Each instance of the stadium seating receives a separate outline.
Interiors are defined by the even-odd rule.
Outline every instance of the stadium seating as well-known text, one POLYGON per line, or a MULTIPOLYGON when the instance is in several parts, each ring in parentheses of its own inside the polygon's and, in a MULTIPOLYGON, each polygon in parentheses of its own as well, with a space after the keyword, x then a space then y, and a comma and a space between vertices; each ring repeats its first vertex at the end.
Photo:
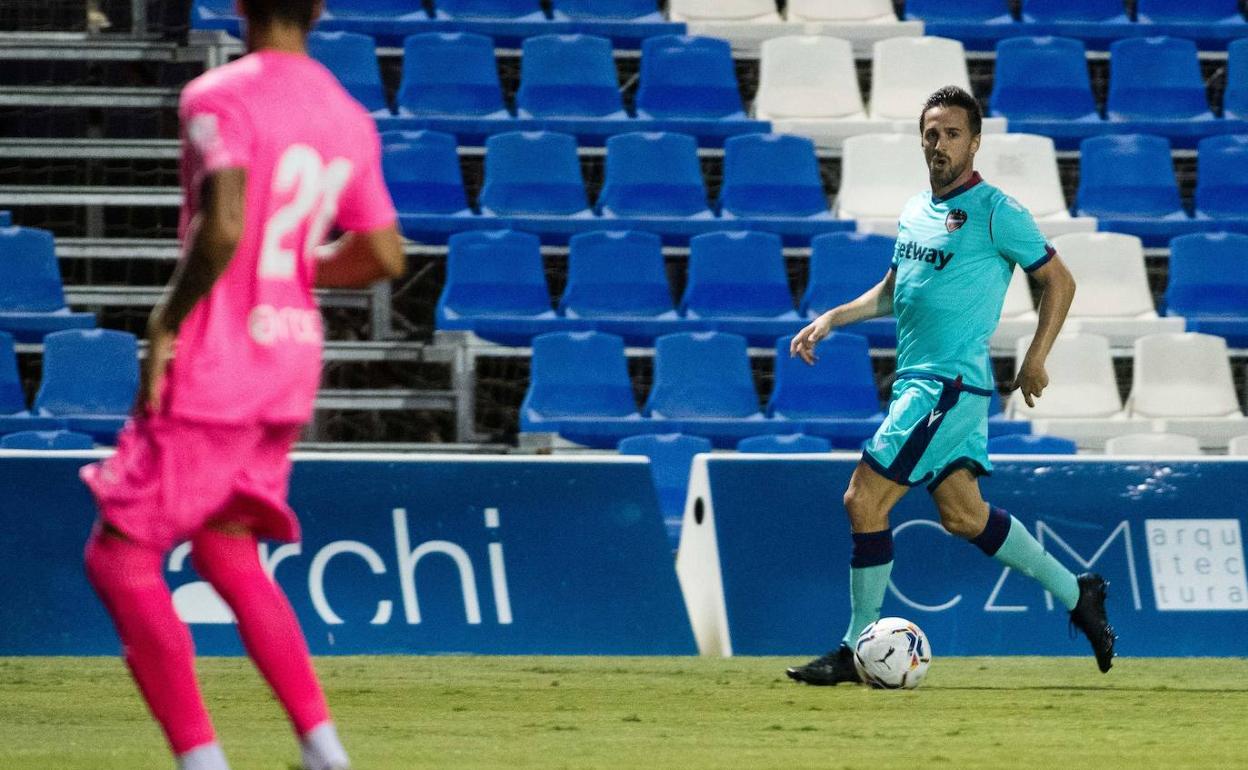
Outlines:
POLYGON ((1148 282, 1143 249, 1139 238, 1130 235, 1103 232, 1069 234, 1053 239, 1053 246, 1076 280, 1078 288, 1068 314, 1070 330, 1105 336, 1115 346, 1129 346, 1138 338, 1144 335, 1183 331, 1183 320, 1175 317, 1159 317, 1148 282))
POLYGON ((398 211, 400 224, 405 235, 413 240, 437 243, 445 242, 448 235, 459 231, 493 225, 497 228, 500 223, 477 215, 469 206, 454 138, 448 134, 431 131, 404 132, 394 143, 389 142, 391 135, 383 135, 383 172, 387 186, 398 211))
POLYGON ((1242 435, 1234 438, 1228 443, 1228 447, 1227 454, 1233 456, 1248 456, 1248 435, 1242 435))
POLYGON ((90 435, 66 430, 53 430, 51 431, 23 431, 0 436, 0 449, 41 450, 75 450, 90 449, 94 447, 94 441, 90 435))
POLYGON ((765 132, 770 128, 767 124, 749 119, 745 114, 730 47, 727 41, 708 37, 678 36, 661 36, 647 39, 643 44, 639 87, 636 96, 637 119, 663 122, 645 130, 675 130, 701 137, 720 137, 743 133, 765 132))
POLYGON ((4 280, 0 282, 0 331, 7 331, 20 343, 38 343, 47 333, 68 329, 94 327, 95 314, 70 311, 66 306, 52 233, 40 229, 8 226, 0 228, 0 266, 4 273, 4 280))
POLYGON ((1248 231, 1248 133, 1205 138, 1199 143, 1197 157, 1197 184, 1195 192, 1195 214, 1198 219, 1207 218, 1217 220, 1217 226, 1242 232, 1248 231))
POLYGON ((491 136, 486 142, 485 179, 479 200, 483 216, 514 217, 524 223, 520 227, 540 231, 556 227, 568 218, 593 221, 593 214, 589 207, 574 138, 568 135, 549 132, 513 132, 491 136), (549 223, 535 222, 531 220, 553 217, 555 221, 549 223))
POLYGON ((1238 0, 1184 0, 1180 4, 1169 0, 1137 0, 1137 23, 1150 35, 1169 35, 1195 40, 1200 46, 1210 48, 1219 47, 1234 39, 1248 36, 1248 25, 1241 13, 1238 0))
POLYGON ((1176 146, 1193 147, 1199 138, 1245 126, 1237 121, 1228 121, 1215 117, 1209 106, 1195 46, 1192 41, 1166 37, 1130 38, 1113 43, 1110 58, 1111 73, 1106 109, 1107 118, 1117 131, 1129 133, 1145 133, 1169 137, 1176 146))
POLYGON ((1183 208, 1171 158, 1170 144, 1164 138, 1144 135, 1110 135, 1085 139, 1081 145, 1081 166, 1075 213, 1082 216, 1096 216, 1101 230, 1137 235, 1147 247, 1165 246, 1172 237, 1206 229, 1206 224, 1189 216, 1183 208))
POLYGON ((669 4, 673 19, 685 22, 691 34, 715 37, 731 41, 734 50, 753 51, 770 39, 796 34, 839 38, 851 42, 858 56, 869 56, 872 45, 880 40, 902 36, 919 36, 923 34, 923 23, 919 21, 902 21, 897 18, 891 0, 790 0, 784 4, 785 19, 781 19, 775 0, 674 0, 669 4))
POLYGON ((0 331, 0 435, 8 433, 34 431, 49 431, 65 428, 65 421, 57 418, 37 416, 31 413, 28 407, 19 374, 13 336, 0 331))
POLYGON ((537 0, 435 0, 436 15, 443 18, 461 18, 502 19, 532 21, 544 20, 546 16, 537 0))
POLYGON ((1225 340, 1220 337, 1189 332, 1178 334, 1161 334, 1140 338, 1135 344, 1133 383, 1127 406, 1131 416, 1155 420, 1164 425, 1164 430, 1198 437, 1205 448, 1224 448, 1230 438, 1243 433, 1248 424, 1240 408, 1233 381, 1225 340))
POLYGON ((816 22, 852 22, 896 25, 897 21, 895 9, 891 0, 788 0, 785 19, 790 22, 806 24, 816 22))
POLYGON ((398 119, 379 119, 380 130, 405 129, 430 129, 455 135, 464 141, 480 142, 490 134, 519 128, 504 102, 494 51, 494 41, 489 37, 467 33, 426 33, 410 36, 404 43, 402 78, 396 98, 398 119))
POLYGON ((803 433, 828 439, 835 447, 856 449, 877 430, 883 418, 866 339, 857 335, 835 331, 818 346, 816 364, 810 365, 789 355, 789 337, 777 339, 773 390, 767 405, 767 414, 773 418, 781 418, 800 426, 803 433))
POLYGON ((700 332, 667 335, 656 340, 653 384, 642 412, 655 423, 678 431, 707 437, 718 448, 734 448, 740 439, 754 435, 792 432, 794 425, 784 420, 768 420, 759 409, 759 399, 750 369, 745 337, 721 332, 700 332))
POLYGON ((780 22, 781 18, 773 0, 670 0, 669 17, 675 21, 702 21, 748 23, 757 23, 780 22))
POLYGON ((898 217, 906 202, 917 193, 929 188, 930 183, 921 146, 914 135, 888 134, 866 134, 848 138, 844 143, 840 186, 834 208, 837 217, 844 220, 856 220, 860 232, 870 232, 895 237, 898 217))
POLYGON ((608 139, 605 181, 597 202, 598 213, 603 220, 605 225, 614 229, 639 229, 652 231, 676 239, 720 228, 708 204, 707 195, 694 140, 688 136, 666 133, 630 133, 608 139))
POLYGON ((664 434, 648 434, 628 437, 619 442, 619 452, 623 455, 642 455, 650 458, 650 469, 669 538, 674 548, 678 545, 692 461, 697 454, 712 452, 711 442, 705 438, 677 433, 664 434))
POLYGON ((563 15, 575 19, 608 20, 636 22, 660 22, 664 20, 655 0, 558 0, 555 4, 557 11, 563 15))
POLYGON ((893 122, 868 119, 858 83, 853 49, 848 41, 826 37, 809 35, 777 37, 763 42, 760 55, 759 85, 754 104, 754 114, 758 119, 770 121, 775 132, 800 135, 812 139, 819 147, 840 148, 846 138, 864 133, 893 132, 893 122))
POLYGON ((1073 455, 1077 453, 1077 446, 1074 441, 1057 436, 1013 434, 998 436, 988 439, 988 454, 1056 455, 1073 455))
POLYGON ((1066 203, 1060 180, 1054 143, 1048 137, 1017 133, 983 135, 979 149, 975 157, 975 165, 986 180, 1013 197, 1030 211, 1041 231, 1050 238, 1061 234, 1073 232, 1090 232, 1096 230, 1096 220, 1089 217, 1072 217, 1066 203))
MULTIPOLYGON (((526 39, 522 53, 520 86, 515 98, 520 117, 550 119, 590 119, 596 124, 602 121, 630 121, 622 101, 610 40, 584 35, 548 35, 526 39)), ((577 125, 557 129, 577 134, 577 125)), ((635 130, 626 126, 623 131, 635 130)))
POLYGON ((1010 14, 1010 5, 1004 0, 961 0, 953 4, 946 0, 906 0, 906 18, 922 19, 926 34, 954 38, 964 41, 969 48, 990 48, 1002 34, 1008 35, 1014 27, 1014 19, 1010 14))
MULTIPOLYGON (((1146 429, 1146 425, 1128 418, 1118 388, 1108 339, 1099 335, 1065 332, 1056 339, 1045 364, 1050 380, 1041 398, 1035 400, 1035 407, 1028 407, 1023 397, 1017 392, 1010 397, 1007 412, 1011 417, 1030 420, 1036 433, 1057 435, 1072 439, 1084 448, 1101 448, 1107 438, 1146 429)), ((1029 336, 1018 339, 1015 356, 1015 367, 1021 364, 1031 343, 1029 336)))
MULTIPOLYGON (((937 89, 949 85, 959 86, 970 93, 971 89, 964 48, 960 42, 939 37, 895 38, 878 42, 874 45, 869 115, 871 119, 892 121, 895 131, 912 139, 917 136, 919 115, 926 98, 937 89)), ((1006 119, 989 117, 983 120, 982 131, 986 133, 999 133, 1006 130, 1006 119)))
POLYGON ((543 334, 533 339, 529 384, 520 411, 520 427, 523 432, 556 433, 568 441, 601 449, 615 448, 621 439, 629 436, 658 432, 669 432, 673 425, 643 418, 638 412, 628 374, 622 339, 618 336, 593 331, 543 334))
POLYGON ((1248 347, 1248 235, 1224 233, 1182 235, 1171 242, 1167 287, 1165 296, 1166 314, 1186 318, 1186 330, 1224 337, 1229 346, 1239 348, 1248 347))
POLYGON ((1223 113, 1225 118, 1243 120, 1248 119, 1248 38, 1232 41, 1227 48, 1227 61, 1225 89, 1223 95, 1223 113))
POLYGON ((1122 0, 1023 0, 1020 33, 1032 36, 1058 36, 1077 39, 1097 50, 1105 50, 1114 40, 1141 34, 1138 28, 1127 15, 1122 0))
POLYGON ((308 36, 308 53, 328 68, 338 79, 350 94, 369 111, 388 116, 391 112, 381 78, 375 41, 368 36, 346 32, 315 32, 308 36))
POLYGON ((1034 335, 1038 320, 1038 314, 1034 307, 1027 276, 1024 270, 1016 268, 1012 272, 1011 279, 1006 292, 998 325, 990 341, 990 348, 995 353, 1013 352, 1018 338, 1034 335))
POLYGON ((1178 456, 1198 456, 1202 454, 1199 440, 1191 436, 1168 433, 1134 433, 1115 437, 1106 442, 1105 453, 1110 456, 1138 456, 1155 457, 1178 456))
POLYGON ((1074 149, 1082 139, 1107 132, 1110 128, 1097 111, 1088 70, 1084 45, 1078 40, 1048 37, 1007 38, 998 44, 993 86, 989 102, 989 115, 1008 119, 1011 131, 1049 136, 1059 149, 1074 149))
POLYGON ((660 239, 655 234, 642 232, 599 231, 575 235, 570 241, 568 281, 559 303, 559 312, 568 318, 590 321, 597 330, 622 336, 627 344, 651 346, 658 336, 683 331, 712 330, 711 323, 684 319, 675 311, 665 268, 660 239))
POLYGON ((763 230, 781 235, 791 242, 805 243, 814 235, 843 227, 830 212, 813 143, 806 138, 776 134, 751 134, 731 138, 725 142, 723 174, 720 196, 721 218, 732 222, 731 226, 763 230))
POLYGON ((744 336, 753 345, 769 347, 778 335, 793 335, 807 323, 795 310, 785 268, 780 237, 771 234, 754 232, 717 232, 697 236, 690 241, 688 279, 679 310, 687 318, 714 322, 715 329, 744 336))
POLYGON ((504 230, 458 233, 448 240, 447 278, 437 305, 435 318, 437 329, 443 331, 471 331, 484 339, 504 345, 527 345, 535 335, 547 332, 592 328, 589 323, 575 319, 561 319, 552 308, 537 236, 504 230))
MULTIPOLYGON (((881 281, 890 268, 895 240, 886 236, 856 233, 836 233, 818 236, 812 240, 807 287, 799 304, 799 314, 807 318, 812 318, 843 303, 853 300, 881 281)), ((896 346, 896 320, 892 317, 884 317, 860 322, 844 327, 840 331, 865 336, 873 347, 891 348, 896 346)))
POLYGON ((825 438, 798 433, 792 434, 755 436, 741 440, 737 446, 737 451, 743 453, 766 454, 821 453, 831 451, 831 443, 825 438))
POLYGON ((139 382, 138 349, 135 336, 125 332, 100 329, 74 329, 51 333, 45 337, 42 380, 32 409, 37 415, 62 418, 69 430, 88 434, 101 443, 112 443, 134 404, 139 382))

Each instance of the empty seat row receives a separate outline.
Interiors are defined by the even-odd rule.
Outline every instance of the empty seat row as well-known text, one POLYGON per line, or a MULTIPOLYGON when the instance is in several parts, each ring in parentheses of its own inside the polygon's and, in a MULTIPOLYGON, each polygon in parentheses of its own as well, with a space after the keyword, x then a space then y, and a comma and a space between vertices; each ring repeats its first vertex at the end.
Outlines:
POLYGON ((1009 39, 999 43, 989 114, 1008 119, 1012 130, 1051 136, 1063 150, 1075 147, 1082 138, 1109 133, 1147 133, 1169 137, 1177 146, 1192 147, 1203 136, 1248 131, 1248 38, 1231 44, 1228 55, 1227 87, 1222 118, 1212 113, 1195 45, 1191 40, 1166 37, 1128 39, 1114 43, 1110 50, 1110 75, 1105 114, 1099 113, 1092 91, 1084 46, 1077 40, 1050 37, 1009 39))
MULTIPOLYGON (((653 0, 557 0, 549 14, 538 0, 436 0, 430 4, 432 13, 416 0, 329 0, 317 26, 318 30, 329 32, 340 31, 369 34, 383 45, 401 45, 404 37, 421 32, 473 32, 497 37, 501 43, 512 46, 529 37, 538 35, 585 33, 607 36, 619 45, 637 47, 641 41, 651 36, 683 33, 685 25, 666 21, 653 0)), ((233 0, 195 0, 191 12, 191 26, 195 29, 220 29, 239 37, 241 31, 233 0)))
MULTIPOLYGON (((865 337, 837 332, 822 343, 820 358, 812 367, 788 355, 789 336, 775 340, 774 385, 765 409, 761 409, 750 368, 746 338, 721 331, 670 334, 656 340, 653 383, 644 407, 638 411, 627 370, 623 338, 609 334, 591 331, 548 333, 534 339, 529 385, 521 410, 521 431, 558 434, 568 441, 595 447, 612 448, 623 438, 639 434, 676 431, 706 437, 717 447, 731 447, 749 436, 801 433, 827 438, 835 447, 859 448, 884 419, 865 337)), ((993 433, 1030 432, 1028 423, 996 418, 989 421, 993 433)), ((984 402, 985 413, 999 410, 999 398, 984 402)))
POLYGON ((0 331, 0 434, 35 431, 69 430, 86 434, 102 443, 111 443, 127 418, 137 394, 139 375, 136 337, 124 332, 98 329, 52 332, 44 338, 41 383, 32 408, 28 408, 18 372, 13 337, 0 331))
POLYGON ((94 327, 96 321, 93 313, 70 311, 66 306, 52 233, 41 229, 12 226, 9 212, 3 212, 4 218, 0 223, 0 296, 0 330, 12 335, 18 343, 39 343, 47 333, 66 329, 94 327))
POLYGON ((591 210, 573 137, 549 132, 515 132, 491 137, 486 143, 485 180, 477 211, 469 206, 453 136, 433 131, 388 133, 383 136, 383 170, 405 234, 416 241, 442 243, 450 233, 474 229, 512 228, 537 233, 548 243, 563 243, 571 234, 596 229, 636 229, 656 232, 669 242, 680 243, 697 234, 728 227, 776 232, 791 242, 804 244, 815 234, 853 229, 855 223, 834 218, 829 210, 813 145, 801 137, 762 134, 734 137, 725 145, 724 178, 717 212, 710 207, 695 143, 690 136, 668 133, 631 133, 612 137, 607 144, 605 184, 591 210))

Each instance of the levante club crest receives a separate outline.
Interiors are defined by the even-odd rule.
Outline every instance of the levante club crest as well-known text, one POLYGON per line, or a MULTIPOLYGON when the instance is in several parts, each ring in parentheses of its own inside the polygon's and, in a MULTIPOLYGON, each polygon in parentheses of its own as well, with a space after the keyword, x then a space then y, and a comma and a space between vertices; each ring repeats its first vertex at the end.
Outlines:
POLYGON ((967 213, 960 209, 953 209, 946 216, 945 224, 947 232, 951 233, 957 230, 964 225, 968 218, 967 213))

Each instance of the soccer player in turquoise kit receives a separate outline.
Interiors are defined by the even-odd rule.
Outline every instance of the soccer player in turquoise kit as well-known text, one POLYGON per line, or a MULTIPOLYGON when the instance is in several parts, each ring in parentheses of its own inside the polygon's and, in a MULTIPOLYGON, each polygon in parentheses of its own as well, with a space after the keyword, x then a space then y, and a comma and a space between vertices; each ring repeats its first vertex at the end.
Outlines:
POLYGON ((887 416, 865 449, 844 496, 853 538, 850 585, 851 621, 839 649, 786 672, 792 679, 820 686, 860 681, 854 667, 852 647, 861 631, 879 616, 892 567, 893 545, 888 513, 912 486, 925 485, 935 501, 943 526, 1006 565, 1038 581, 1070 610, 1070 621, 1088 637, 1101 672, 1111 668, 1116 637, 1105 615, 1106 580, 1095 574, 1074 575, 1047 552, 1020 522, 982 499, 977 478, 992 471, 986 450, 989 403, 994 385, 988 343, 996 327, 1009 281, 1016 264, 1037 280, 1043 290, 1037 331, 1012 385, 1031 406, 1048 383, 1044 362, 1064 321, 1076 288, 1072 276, 1021 205, 980 178, 972 163, 980 142, 982 111, 972 95, 950 85, 930 95, 920 116, 920 132, 932 190, 914 196, 903 209, 891 267, 880 283, 855 300, 825 312, 793 338, 789 353, 813 364, 815 346, 836 327, 895 313, 897 320, 897 372, 887 416))

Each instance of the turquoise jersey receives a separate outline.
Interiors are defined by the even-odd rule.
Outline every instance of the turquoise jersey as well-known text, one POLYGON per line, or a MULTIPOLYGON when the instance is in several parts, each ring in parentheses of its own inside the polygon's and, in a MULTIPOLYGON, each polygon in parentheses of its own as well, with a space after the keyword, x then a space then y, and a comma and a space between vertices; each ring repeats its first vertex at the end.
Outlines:
POLYGON ((967 183, 938 199, 929 190, 912 197, 902 211, 891 267, 895 270, 894 311, 897 318, 897 375, 961 378, 968 388, 989 391, 994 385, 988 343, 997 326, 1008 285, 1016 263, 1031 273, 1049 261, 1054 253, 1027 210, 997 188, 985 183, 977 171, 967 183))

